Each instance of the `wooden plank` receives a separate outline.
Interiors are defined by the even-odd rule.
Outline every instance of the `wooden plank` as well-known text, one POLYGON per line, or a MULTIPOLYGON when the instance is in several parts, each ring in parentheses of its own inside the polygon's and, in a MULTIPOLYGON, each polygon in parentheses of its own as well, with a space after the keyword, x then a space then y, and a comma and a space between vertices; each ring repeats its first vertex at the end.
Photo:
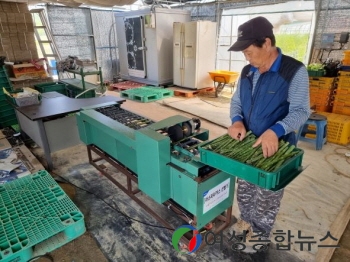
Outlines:
POLYGON ((17 155, 24 163, 28 169, 32 174, 35 173, 40 170, 45 170, 45 169, 41 163, 39 161, 25 145, 20 145, 22 146, 14 147, 13 146, 13 150, 15 150, 17 155))
POLYGON ((114 83, 109 85, 110 89, 120 91, 136 88, 138 88, 146 85, 144 84, 132 81, 123 81, 125 82, 114 83))
POLYGON ((6 137, 3 133, 1 129, 0 131, 0 139, 6 138, 6 137))
POLYGON ((193 97, 198 94, 204 92, 210 92, 215 91, 215 88, 211 87, 209 87, 207 88, 200 89, 194 90, 174 90, 174 95, 176 96, 189 97, 187 98, 193 97))
MULTIPOLYGON (((336 245, 339 243, 340 239, 346 228, 350 218, 350 200, 349 198, 346 204, 345 204, 336 218, 333 222, 331 226, 329 231, 333 237, 338 238, 338 240, 335 244, 335 241, 330 238, 327 238, 324 242, 323 240, 322 245, 336 245)), ((317 254, 316 252, 316 257, 315 261, 322 262, 326 262, 330 261, 335 250, 335 248, 319 248, 317 254)))

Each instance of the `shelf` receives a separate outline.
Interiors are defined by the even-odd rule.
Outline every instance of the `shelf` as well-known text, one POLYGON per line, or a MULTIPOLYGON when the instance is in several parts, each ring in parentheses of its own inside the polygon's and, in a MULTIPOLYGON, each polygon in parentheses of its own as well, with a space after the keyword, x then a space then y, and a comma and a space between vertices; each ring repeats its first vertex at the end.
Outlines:
MULTIPOLYGON (((74 74, 74 78, 62 79, 58 80, 62 83, 67 84, 71 87, 75 88, 75 90, 70 90, 67 85, 66 90, 68 88, 70 92, 69 97, 75 97, 81 93, 82 92, 84 92, 84 97, 86 97, 85 92, 83 91, 90 90, 95 89, 95 90, 102 86, 103 81, 101 69, 100 66, 98 70, 88 71, 84 71, 84 68, 80 68, 79 70, 75 70, 69 69, 65 70, 66 72, 74 74), (85 81, 84 77, 88 75, 98 75, 99 77, 100 83, 99 85, 90 83, 85 81), (77 79, 75 75, 80 75, 82 79, 77 79)), ((95 91, 91 91, 94 92, 92 96, 95 96, 95 91)), ((88 95, 89 98, 91 94, 88 95)))
POLYGON ((73 79, 61 79, 60 82, 71 85, 78 88, 83 90, 92 88, 96 88, 100 86, 88 82, 84 82, 85 86, 85 88, 84 89, 83 82, 79 79, 71 78, 73 79))
POLYGON ((83 71, 82 69, 80 70, 75 70, 67 69, 64 71, 71 73, 80 75, 84 76, 89 75, 100 75, 101 73, 102 72, 97 70, 95 71, 83 71))

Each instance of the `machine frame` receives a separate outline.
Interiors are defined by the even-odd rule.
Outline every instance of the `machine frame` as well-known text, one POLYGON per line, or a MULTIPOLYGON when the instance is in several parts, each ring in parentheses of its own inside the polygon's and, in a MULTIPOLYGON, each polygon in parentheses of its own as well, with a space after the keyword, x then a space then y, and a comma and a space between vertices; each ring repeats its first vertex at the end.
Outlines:
MULTIPOLYGON (((157 220, 166 228, 170 231, 174 231, 176 228, 165 220, 162 216, 149 207, 139 198, 138 193, 143 192, 139 189, 133 187, 138 184, 138 176, 125 167, 112 157, 94 145, 87 145, 87 149, 89 162, 92 165, 114 184, 119 188, 145 210, 157 220), (107 162, 114 167, 124 175, 126 179, 126 187, 107 172, 103 161, 107 162), (93 157, 93 153, 97 155, 97 157, 93 157)), ((227 228, 231 225, 232 215, 232 205, 213 220, 213 228, 209 229, 214 233, 208 236, 207 241, 211 241, 213 236, 227 228)), ((168 200, 162 204, 168 207, 171 206, 171 209, 176 213, 178 217, 187 222, 188 222, 188 218, 181 214, 181 210, 174 204, 175 202, 168 200)), ((189 232, 182 237, 181 240, 187 247, 191 239, 192 239, 194 232, 189 232)), ((214 169, 206 178, 198 177, 197 182, 199 183, 216 175, 218 171, 214 169)), ((202 241, 200 248, 197 251, 204 247, 206 245, 206 241, 202 241)), ((196 224, 196 215, 193 218, 193 223, 196 224)))

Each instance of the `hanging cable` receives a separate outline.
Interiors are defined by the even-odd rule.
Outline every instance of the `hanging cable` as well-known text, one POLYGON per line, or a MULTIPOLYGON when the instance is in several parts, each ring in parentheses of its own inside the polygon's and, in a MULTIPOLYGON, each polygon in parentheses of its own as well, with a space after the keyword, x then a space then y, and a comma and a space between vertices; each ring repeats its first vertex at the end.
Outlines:
POLYGON ((42 258, 46 258, 50 260, 52 262, 54 262, 54 260, 52 256, 50 254, 46 253, 46 254, 33 257, 26 262, 31 262, 37 259, 42 258))
MULTIPOLYGON (((119 209, 119 208, 113 200, 113 204, 117 207, 116 208, 111 205, 108 203, 102 198, 101 198, 94 193, 90 191, 80 187, 74 184, 65 178, 57 174, 53 173, 54 175, 59 177, 65 181, 66 183, 70 184, 75 187, 81 190, 93 195, 98 199, 102 201, 109 207, 115 211, 119 213, 125 217, 127 221, 131 226, 131 221, 134 221, 143 224, 147 226, 158 228, 168 229, 169 230, 174 231, 174 229, 172 228, 150 224, 146 222, 133 218, 127 215, 119 209)), ((61 181, 60 181, 58 182, 63 182, 61 181)))

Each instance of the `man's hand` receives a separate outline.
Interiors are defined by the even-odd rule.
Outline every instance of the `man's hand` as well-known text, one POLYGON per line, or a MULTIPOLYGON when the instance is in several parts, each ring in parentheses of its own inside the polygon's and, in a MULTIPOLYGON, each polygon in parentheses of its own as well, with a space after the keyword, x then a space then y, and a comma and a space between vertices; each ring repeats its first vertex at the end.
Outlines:
POLYGON ((253 147, 256 147, 261 144, 262 148, 263 154, 265 158, 273 156, 278 150, 278 147, 279 143, 278 138, 274 131, 273 131, 270 129, 268 129, 259 137, 253 147))
POLYGON ((233 139, 238 140, 243 140, 246 134, 246 130, 244 125, 242 121, 237 121, 228 128, 228 133, 233 139))

